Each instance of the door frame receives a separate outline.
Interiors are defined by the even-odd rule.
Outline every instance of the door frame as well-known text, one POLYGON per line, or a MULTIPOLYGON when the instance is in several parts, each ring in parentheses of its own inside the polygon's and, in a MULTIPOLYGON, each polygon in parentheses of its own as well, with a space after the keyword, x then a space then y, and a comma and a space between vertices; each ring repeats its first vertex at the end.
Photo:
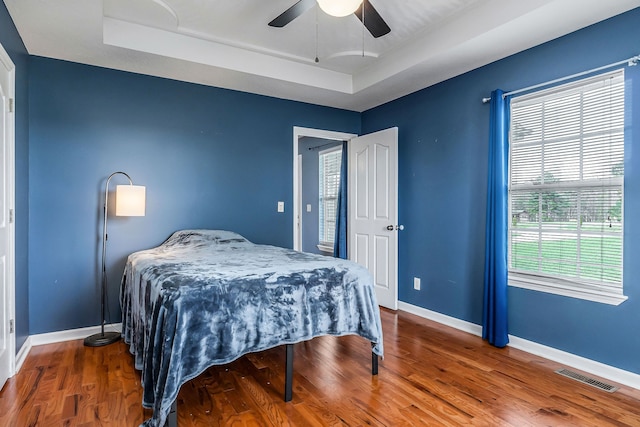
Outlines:
MULTIPOLYGON (((7 197, 7 211, 9 234, 8 258, 7 262, 8 272, 7 295, 7 303, 8 307, 5 307, 8 321, 15 321, 15 220, 16 216, 15 207, 15 97, 15 66, 2 44, 0 44, 0 64, 9 71, 9 80, 8 95, 12 103, 12 111, 9 112, 7 125, 8 129, 8 135, 6 159, 6 165, 7 165, 5 189, 7 197)), ((15 374, 15 363, 16 359, 15 342, 16 333, 14 324, 13 332, 8 334, 9 368, 9 378, 15 374)))
POLYGON ((358 134, 309 128, 294 126, 293 131, 293 249, 297 251, 302 251, 302 245, 301 221, 302 213, 302 201, 301 188, 302 172, 298 157, 299 151, 299 140, 304 137, 310 137, 340 141, 347 141, 347 145, 351 139, 359 135, 358 134))

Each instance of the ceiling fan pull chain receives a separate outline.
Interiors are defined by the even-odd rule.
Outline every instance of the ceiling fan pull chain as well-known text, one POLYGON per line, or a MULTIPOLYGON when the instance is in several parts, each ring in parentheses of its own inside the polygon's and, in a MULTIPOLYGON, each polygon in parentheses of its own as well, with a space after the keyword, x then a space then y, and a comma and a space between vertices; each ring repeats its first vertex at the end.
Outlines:
POLYGON ((365 52, 364 41, 365 39, 365 27, 366 29, 365 20, 365 3, 363 0, 362 7, 362 54, 363 59, 365 55, 365 52))
POLYGON ((319 6, 317 5, 316 4, 315 11, 315 38, 315 63, 319 63, 318 52, 318 10, 319 6))

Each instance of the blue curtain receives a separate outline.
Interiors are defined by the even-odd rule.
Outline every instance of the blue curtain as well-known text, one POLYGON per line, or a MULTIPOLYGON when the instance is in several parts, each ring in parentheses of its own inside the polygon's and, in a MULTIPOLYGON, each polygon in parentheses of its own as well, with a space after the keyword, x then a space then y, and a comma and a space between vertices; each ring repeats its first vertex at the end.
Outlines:
POLYGON ((348 259, 347 246, 347 163, 347 142, 345 141, 342 145, 342 152, 338 198, 337 205, 336 225, 333 256, 339 258, 348 259))
POLYGON ((507 280, 507 264, 508 190, 508 154, 509 100, 503 98, 503 91, 497 90, 491 93, 490 116, 489 155, 486 228, 483 321, 483 338, 496 347, 503 347, 508 343, 507 280))

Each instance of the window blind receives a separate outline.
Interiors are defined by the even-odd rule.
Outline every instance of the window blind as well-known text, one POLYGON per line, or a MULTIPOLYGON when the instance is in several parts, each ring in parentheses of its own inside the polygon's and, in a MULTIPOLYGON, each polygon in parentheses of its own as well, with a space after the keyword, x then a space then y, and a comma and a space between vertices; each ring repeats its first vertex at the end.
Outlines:
POLYGON ((319 242, 328 245, 333 245, 335 238, 335 233, 337 209, 337 202, 339 189, 342 152, 341 148, 323 151, 319 155, 319 203, 320 207, 319 212, 319 242))
POLYGON ((510 280, 528 280, 536 282, 549 282, 566 287, 622 295, 624 136, 624 71, 613 72, 514 98, 511 102, 509 200, 511 221, 509 228, 509 266, 510 280))

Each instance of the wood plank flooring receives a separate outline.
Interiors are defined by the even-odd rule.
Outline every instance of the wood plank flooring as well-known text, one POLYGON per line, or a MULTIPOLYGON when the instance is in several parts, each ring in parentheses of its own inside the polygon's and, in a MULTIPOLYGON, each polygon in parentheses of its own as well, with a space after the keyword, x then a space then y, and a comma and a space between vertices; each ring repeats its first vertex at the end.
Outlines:
MULTIPOLYGON (((359 337, 324 337, 295 345, 293 401, 283 403, 284 377, 284 347, 245 356, 230 364, 211 368, 182 387, 178 399, 178 427, 203 426, 433 426, 640 426, 640 391, 622 386, 616 393, 608 393, 555 374, 559 364, 513 349, 495 349, 476 337, 406 313, 382 310, 386 354, 377 377, 370 375, 370 344, 359 337)), ((7 383, 0 393, 0 426, 137 426, 152 414, 142 408, 139 373, 133 368, 132 358, 123 342, 100 348, 88 348, 79 340, 33 348, 19 373, 7 383)))

